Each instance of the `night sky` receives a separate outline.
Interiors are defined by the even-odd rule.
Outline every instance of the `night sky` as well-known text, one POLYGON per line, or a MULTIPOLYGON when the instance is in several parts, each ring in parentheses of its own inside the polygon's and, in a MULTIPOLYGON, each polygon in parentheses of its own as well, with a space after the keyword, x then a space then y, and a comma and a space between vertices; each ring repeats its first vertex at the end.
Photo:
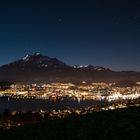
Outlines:
POLYGON ((92 64, 96 66, 101 66, 108 67, 114 70, 135 70, 140 71, 140 0, 43 0, 0 0, 0 65, 11 62, 17 59, 22 57, 28 53, 32 53, 39 52, 51 57, 55 57, 70 65, 81 64, 92 64))

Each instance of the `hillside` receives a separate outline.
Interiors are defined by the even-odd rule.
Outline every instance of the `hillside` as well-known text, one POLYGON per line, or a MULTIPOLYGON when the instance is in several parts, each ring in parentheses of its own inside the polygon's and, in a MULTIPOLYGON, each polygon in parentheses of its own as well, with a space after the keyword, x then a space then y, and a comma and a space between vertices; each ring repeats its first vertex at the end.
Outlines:
POLYGON ((130 107, 132 108, 123 109, 119 109, 111 111, 101 112, 96 113, 78 117, 79 116, 71 117, 65 119, 51 120, 42 122, 37 124, 16 128, 11 130, 1 131, 0 134, 0 139, 3 140, 8 140, 12 139, 17 140, 59 140, 57 139, 64 140, 74 140, 81 139, 79 140, 105 139, 120 140, 131 139, 135 139, 133 140, 139 139, 140 135, 140 107, 130 107))
POLYGON ((118 87, 134 87, 139 85, 136 83, 137 82, 126 80, 122 80, 124 81, 119 81, 113 86, 118 87))

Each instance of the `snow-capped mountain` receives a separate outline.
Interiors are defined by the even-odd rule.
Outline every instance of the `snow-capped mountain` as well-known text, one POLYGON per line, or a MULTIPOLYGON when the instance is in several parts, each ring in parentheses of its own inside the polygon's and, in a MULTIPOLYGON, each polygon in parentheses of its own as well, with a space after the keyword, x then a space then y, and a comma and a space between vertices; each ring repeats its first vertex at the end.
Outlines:
POLYGON ((122 80, 127 80, 140 81, 140 72, 128 71, 116 72, 111 70, 107 68, 97 66, 87 65, 82 65, 70 66, 55 58, 51 58, 47 56, 45 56, 39 53, 34 53, 36 54, 28 54, 24 57, 20 59, 9 64, 4 65, 0 67, 0 81, 8 81, 21 83, 34 83, 59 82, 74 82, 78 83, 82 81, 91 82, 114 82, 122 80))
POLYGON ((51 68, 49 67, 54 68, 63 68, 67 67, 67 65, 55 58, 51 58, 47 56, 43 56, 43 55, 39 53, 37 53, 30 55, 28 54, 24 57, 12 63, 2 66, 3 67, 9 67, 17 69, 23 69, 30 68, 28 69, 32 68, 30 69, 35 68, 47 68, 47 67, 51 68))
POLYGON ((112 71, 108 68, 105 68, 100 66, 86 65, 75 65, 74 68, 77 69, 82 69, 96 71, 112 71))

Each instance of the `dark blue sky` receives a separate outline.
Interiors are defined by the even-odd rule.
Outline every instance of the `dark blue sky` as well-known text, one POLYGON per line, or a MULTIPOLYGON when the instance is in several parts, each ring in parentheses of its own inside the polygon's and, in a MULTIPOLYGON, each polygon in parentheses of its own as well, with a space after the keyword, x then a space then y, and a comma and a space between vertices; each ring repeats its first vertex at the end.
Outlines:
POLYGON ((111 68, 115 70, 136 70, 140 71, 140 0, 43 0, 1 0, 0 3, 0 65, 7 63, 22 57, 27 53, 40 52, 51 57, 56 57, 61 60, 68 64, 72 65, 77 64, 90 64, 103 66, 111 68))

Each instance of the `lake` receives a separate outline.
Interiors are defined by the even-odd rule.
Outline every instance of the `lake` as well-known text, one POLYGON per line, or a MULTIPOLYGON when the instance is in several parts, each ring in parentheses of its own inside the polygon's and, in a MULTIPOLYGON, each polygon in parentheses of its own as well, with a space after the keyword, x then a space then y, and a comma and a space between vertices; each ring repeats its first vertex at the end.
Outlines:
POLYGON ((101 105, 101 102, 99 101, 92 100, 88 100, 80 101, 79 103, 79 100, 66 98, 62 100, 52 101, 51 101, 48 99, 44 100, 40 99, 17 99, 6 97, 1 97, 0 100, 0 113, 3 113, 5 109, 7 109, 11 111, 20 111, 24 112, 33 111, 40 111, 41 109, 44 110, 62 110, 67 108, 74 109, 87 107, 95 105, 101 105))

